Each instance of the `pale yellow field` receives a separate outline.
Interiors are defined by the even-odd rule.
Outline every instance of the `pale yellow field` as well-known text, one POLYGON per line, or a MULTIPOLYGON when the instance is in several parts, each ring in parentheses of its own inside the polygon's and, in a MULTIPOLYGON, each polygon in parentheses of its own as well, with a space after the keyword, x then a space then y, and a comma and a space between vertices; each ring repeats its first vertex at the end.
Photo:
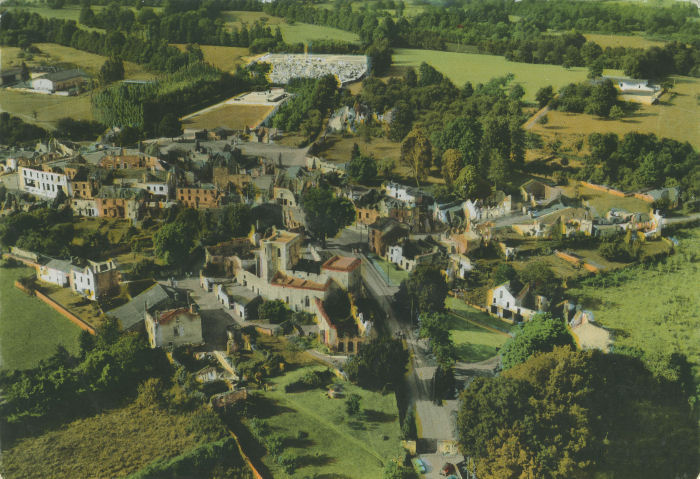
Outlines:
POLYGON ((79 96, 67 97, 10 91, 3 88, 0 92, 0 112, 8 112, 27 122, 34 123, 45 128, 53 128, 57 120, 64 117, 69 117, 79 120, 93 120, 90 93, 85 93, 79 96))
POLYGON ((663 94, 658 105, 640 105, 639 109, 631 116, 618 121, 601 119, 592 115, 550 111, 547 115, 549 120, 547 125, 536 124, 531 130, 545 137, 551 138, 557 135, 564 140, 568 137, 596 132, 610 132, 622 135, 631 132, 653 133, 660 137, 665 137, 681 141, 689 141, 695 148, 700 148, 700 108, 699 103, 700 79, 686 77, 674 77, 676 84, 670 93, 663 94))
POLYGON ((188 119, 182 122, 184 128, 207 129, 212 129, 221 126, 237 130, 256 126, 267 116, 274 107, 262 105, 225 105, 216 109, 188 119))
MULTIPOLYGON (((201 45, 200 47, 204 55, 204 60, 222 70, 227 71, 233 71, 239 65, 245 65, 248 61, 247 59, 250 53, 248 48, 219 46, 201 45)), ((186 44, 171 44, 184 52, 186 44)))
POLYGON ((596 43, 604 49, 608 47, 643 48, 648 48, 653 46, 657 46, 661 47, 665 45, 665 42, 659 41, 649 40, 639 35, 619 35, 603 34, 585 33, 584 36, 587 40, 596 43))

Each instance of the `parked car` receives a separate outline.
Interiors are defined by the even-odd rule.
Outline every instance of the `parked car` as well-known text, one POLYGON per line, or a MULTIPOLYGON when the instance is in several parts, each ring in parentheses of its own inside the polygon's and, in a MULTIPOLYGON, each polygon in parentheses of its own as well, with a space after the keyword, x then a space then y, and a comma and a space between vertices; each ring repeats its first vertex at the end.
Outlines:
POLYGON ((418 458, 413 458, 413 463, 415 467, 419 472, 423 474, 426 473, 427 469, 425 462, 422 459, 418 458))

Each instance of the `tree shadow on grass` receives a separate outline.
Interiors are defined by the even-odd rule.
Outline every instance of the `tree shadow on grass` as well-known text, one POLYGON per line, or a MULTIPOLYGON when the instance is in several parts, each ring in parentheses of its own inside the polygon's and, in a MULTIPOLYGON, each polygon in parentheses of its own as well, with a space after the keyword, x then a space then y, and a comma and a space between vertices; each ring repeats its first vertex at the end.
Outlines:
POLYGON ((276 401, 267 397, 261 396, 256 396, 256 400, 250 403, 249 410, 249 414, 262 419, 269 418, 287 412, 295 412, 295 410, 285 406, 282 406, 276 401))
POLYGON ((307 454, 299 457, 299 467, 312 466, 320 467, 321 466, 325 466, 334 463, 336 460, 332 457, 325 454, 318 454, 314 455, 310 454, 307 454))
POLYGON ((349 420, 347 423, 348 427, 349 427, 354 430, 358 431, 362 430, 366 430, 366 426, 359 420, 349 420))
POLYGON ((283 440, 285 448, 294 448, 305 449, 313 446, 317 443, 313 440, 308 438, 301 438, 301 439, 293 437, 288 437, 283 440))
POLYGON ((455 345, 456 356, 463 362, 476 362, 491 358, 497 353, 497 348, 492 346, 475 344, 465 343, 463 344, 455 345))
POLYGON ((396 415, 387 413, 380 411, 369 409, 364 409, 363 413, 365 420, 371 422, 392 422, 396 419, 396 415))

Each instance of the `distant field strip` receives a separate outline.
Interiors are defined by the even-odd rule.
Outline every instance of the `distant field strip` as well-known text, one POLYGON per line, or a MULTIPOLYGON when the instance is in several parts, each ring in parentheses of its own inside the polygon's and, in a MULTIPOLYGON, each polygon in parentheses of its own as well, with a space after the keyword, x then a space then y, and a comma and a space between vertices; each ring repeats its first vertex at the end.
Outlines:
MULTIPOLYGON (((468 81, 474 84, 487 82, 494 77, 499 77, 511 73, 515 75, 515 82, 521 84, 526 93, 525 100, 532 102, 538 89, 545 86, 552 85, 556 90, 570 83, 580 82, 586 80, 587 68, 573 68, 567 69, 562 66, 511 62, 500 56, 466 53, 461 53, 413 49, 396 49, 393 58, 394 65, 401 67, 418 67, 422 62, 426 62, 448 77, 456 86, 461 87, 468 81)), ((605 74, 622 76, 621 72, 616 70, 606 70, 605 74)))

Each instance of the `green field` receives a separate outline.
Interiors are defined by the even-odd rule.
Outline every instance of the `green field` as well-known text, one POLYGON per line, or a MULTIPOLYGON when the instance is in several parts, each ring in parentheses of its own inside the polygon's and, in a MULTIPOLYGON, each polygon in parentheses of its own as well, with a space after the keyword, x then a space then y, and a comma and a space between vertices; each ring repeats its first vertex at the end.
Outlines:
POLYGON ((696 228, 674 234, 681 242, 675 254, 658 265, 648 267, 634 266, 615 274, 621 278, 620 284, 592 285, 570 290, 568 294, 582 302, 584 307, 593 311, 596 322, 613 332, 615 344, 637 347, 650 352, 680 352, 686 354, 694 368, 696 382, 700 382, 700 288, 700 229, 696 228))
POLYGON ((447 315, 450 335, 456 347, 458 360, 466 362, 477 362, 493 357, 498 353, 498 349, 508 340, 508 333, 513 327, 509 324, 492 317, 485 313, 471 307, 456 298, 448 297, 446 301, 446 307, 453 311, 447 315), (500 331, 496 333, 493 329, 500 331))
MULTIPOLYGON (((442 73, 449 77, 456 86, 461 87, 468 81, 474 84, 487 82, 494 77, 499 77, 511 73, 515 75, 514 81, 521 84, 526 92, 525 101, 533 101, 538 88, 551 85, 558 89, 568 83, 586 81, 587 69, 582 67, 567 69, 560 66, 511 62, 500 56, 413 49, 396 49, 393 58, 394 65, 400 67, 417 67, 423 62, 427 62, 442 73)), ((606 69, 605 73, 609 75, 621 75, 620 71, 606 69)))
POLYGON ((79 419, 54 430, 48 431, 38 436, 23 439, 9 447, 4 445, 2 467, 4 477, 12 478, 49 477, 57 479, 92 478, 111 478, 122 477, 135 471, 156 459, 173 457, 195 447, 204 440, 215 440, 216 438, 204 438, 196 433, 193 418, 195 413, 172 412, 155 407, 144 408, 135 404, 83 419, 79 419))
POLYGON ((60 343, 72 353, 77 353, 78 349, 77 339, 80 332, 79 328, 35 297, 31 297, 13 286, 14 281, 21 277, 34 275, 32 268, 0 268, 0 369, 24 369, 34 367, 39 361, 52 355, 60 343))
MULTIPOLYGON (((263 396, 272 403, 267 408, 272 415, 265 420, 275 432, 285 437, 286 450, 300 457, 300 466, 293 477, 364 478, 382 478, 383 463, 400 455, 400 429, 395 396, 391 393, 384 395, 362 389, 347 382, 342 383, 344 395, 357 394, 361 396, 361 412, 357 419, 349 417, 345 410, 345 399, 329 399, 321 388, 304 392, 284 393, 284 385, 297 380, 311 369, 324 370, 321 366, 307 366, 273 379, 271 386, 263 396), (308 438, 298 439, 298 431, 307 432, 308 438)), ((273 477, 287 477, 269 455, 263 458, 265 465, 270 468, 273 477)))
POLYGON ((282 18, 267 15, 262 12, 228 11, 223 13, 223 18, 228 26, 239 28, 245 24, 249 26, 259 20, 263 20, 272 27, 273 33, 276 26, 280 28, 283 38, 286 43, 296 43, 300 42, 305 43, 310 41, 323 39, 330 40, 337 40, 351 42, 359 42, 359 37, 354 33, 334 28, 297 22, 289 24, 282 18))
POLYGON ((399 268, 394 264, 374 255, 373 254, 371 260, 375 266, 375 268, 382 276, 386 280, 388 279, 392 286, 399 286, 402 281, 408 279, 409 273, 406 271, 399 268))

